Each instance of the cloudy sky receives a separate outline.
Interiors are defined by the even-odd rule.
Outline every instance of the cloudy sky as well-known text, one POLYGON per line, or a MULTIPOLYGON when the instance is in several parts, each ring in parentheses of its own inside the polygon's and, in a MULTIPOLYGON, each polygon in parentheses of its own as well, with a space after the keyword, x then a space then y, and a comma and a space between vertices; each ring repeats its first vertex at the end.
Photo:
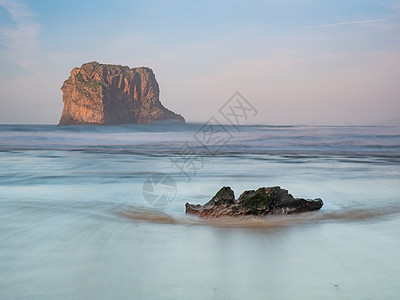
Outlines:
POLYGON ((162 103, 168 108, 183 115, 188 121, 201 122, 208 120, 237 90, 259 111, 253 123, 272 124, 380 125, 385 124, 400 124, 400 1, 388 0, 332 0, 230 1, 226 0, 180 1, 145 1, 118 0, 112 1, 0 0, 0 123, 31 123, 54 124, 58 122, 62 111, 62 95, 60 88, 72 69, 90 61, 126 65, 132 67, 145 66, 152 67, 160 86, 162 103))

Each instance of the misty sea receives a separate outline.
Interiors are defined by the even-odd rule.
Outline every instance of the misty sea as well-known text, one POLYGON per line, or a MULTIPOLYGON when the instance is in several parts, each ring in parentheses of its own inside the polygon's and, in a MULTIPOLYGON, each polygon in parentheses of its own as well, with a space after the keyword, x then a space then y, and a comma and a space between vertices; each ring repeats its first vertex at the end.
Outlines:
POLYGON ((205 126, 201 124, 151 124, 145 125, 97 126, 0 125, 0 299, 400 299, 400 127, 362 126, 205 126), (322 210, 296 215, 232 220, 208 221, 185 215, 185 203, 206 204, 222 186, 230 186, 238 197, 243 191, 266 186, 282 186, 296 197, 324 199, 322 210))

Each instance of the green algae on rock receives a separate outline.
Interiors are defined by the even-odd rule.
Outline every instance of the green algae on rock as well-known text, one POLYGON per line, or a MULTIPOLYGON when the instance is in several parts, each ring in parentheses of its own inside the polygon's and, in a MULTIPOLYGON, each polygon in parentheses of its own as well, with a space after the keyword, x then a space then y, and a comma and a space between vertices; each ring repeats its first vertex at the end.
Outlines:
POLYGON ((323 206, 323 201, 319 198, 312 200, 308 200, 300 198, 294 198, 286 189, 282 189, 278 186, 273 187, 262 187, 256 190, 250 190, 242 193, 236 201, 234 194, 230 187, 222 187, 210 201, 203 205, 195 205, 187 203, 185 205, 187 214, 193 214, 202 217, 240 216, 251 215, 255 215, 260 216, 274 214, 289 214, 317 210, 323 206))

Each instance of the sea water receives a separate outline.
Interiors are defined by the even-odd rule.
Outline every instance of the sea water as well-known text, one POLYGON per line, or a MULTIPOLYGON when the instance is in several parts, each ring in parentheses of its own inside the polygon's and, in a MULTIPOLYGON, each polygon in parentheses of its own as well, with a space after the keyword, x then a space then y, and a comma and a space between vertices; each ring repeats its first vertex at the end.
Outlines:
POLYGON ((210 131, 201 124, 154 124, 148 125, 95 126, 0 125, 0 299, 400 299, 400 127, 259 126, 220 126, 210 131), (237 196, 245 190, 278 185, 286 189, 296 197, 323 199, 324 205, 320 211, 288 216, 209 221, 185 215, 185 202, 205 204, 222 186, 230 186, 237 196))

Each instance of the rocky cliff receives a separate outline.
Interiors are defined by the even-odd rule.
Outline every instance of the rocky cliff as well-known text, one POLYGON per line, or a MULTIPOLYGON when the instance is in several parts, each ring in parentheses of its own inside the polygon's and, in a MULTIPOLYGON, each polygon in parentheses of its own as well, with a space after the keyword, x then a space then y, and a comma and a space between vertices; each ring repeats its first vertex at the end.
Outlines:
POLYGON ((148 123, 158 121, 171 120, 185 122, 183 117, 165 108, 161 103, 159 99, 159 86, 151 69, 146 67, 130 68, 126 66, 101 64, 96 62, 90 62, 72 70, 69 78, 64 83, 62 87, 64 107, 59 125, 94 124, 117 124, 140 123, 148 123))

